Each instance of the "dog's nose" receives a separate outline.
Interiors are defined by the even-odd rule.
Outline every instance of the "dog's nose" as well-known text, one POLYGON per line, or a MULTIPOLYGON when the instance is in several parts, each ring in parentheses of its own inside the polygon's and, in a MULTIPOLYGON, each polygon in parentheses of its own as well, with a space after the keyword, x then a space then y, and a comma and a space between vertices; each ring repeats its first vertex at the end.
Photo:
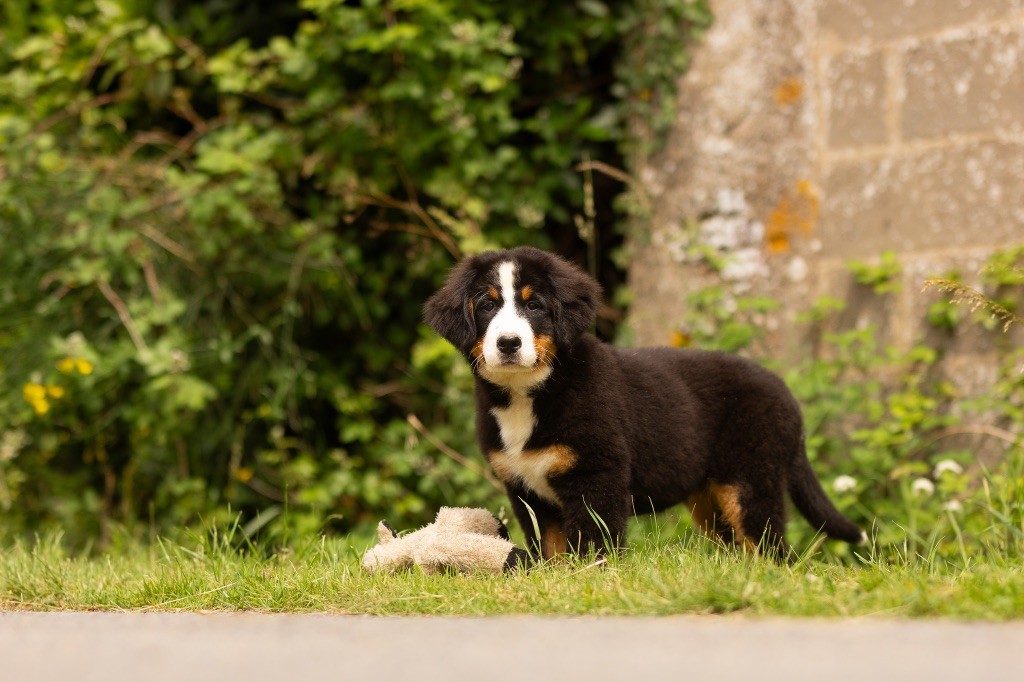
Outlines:
POLYGON ((497 346, 499 351, 504 354, 511 354, 519 350, 521 346, 521 340, 519 336, 513 335, 507 335, 498 337, 497 346))

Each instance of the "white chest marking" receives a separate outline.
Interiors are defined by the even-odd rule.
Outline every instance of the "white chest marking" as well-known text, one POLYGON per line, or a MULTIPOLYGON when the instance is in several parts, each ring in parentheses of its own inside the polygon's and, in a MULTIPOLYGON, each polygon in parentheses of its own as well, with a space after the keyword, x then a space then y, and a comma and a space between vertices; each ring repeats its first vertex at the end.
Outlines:
POLYGON ((532 399, 524 393, 513 392, 509 406, 505 408, 492 408, 491 412, 495 416, 504 448, 491 453, 491 464, 501 479, 508 481, 517 480, 544 499, 561 507, 561 502, 548 480, 552 474, 564 471, 575 461, 575 456, 569 449, 562 447, 526 450, 525 446, 536 425, 532 399))
POLYGON ((512 392, 510 404, 507 408, 493 407, 491 411, 498 424, 504 449, 507 454, 518 457, 522 455, 523 450, 536 425, 536 417, 533 411, 533 400, 528 395, 512 392))

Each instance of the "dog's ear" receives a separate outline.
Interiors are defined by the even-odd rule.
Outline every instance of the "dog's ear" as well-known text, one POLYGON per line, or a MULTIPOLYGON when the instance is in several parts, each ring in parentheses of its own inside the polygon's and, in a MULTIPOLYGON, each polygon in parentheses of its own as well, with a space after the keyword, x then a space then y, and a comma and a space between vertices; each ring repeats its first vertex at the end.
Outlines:
POLYGON ((553 256, 549 269, 549 275, 555 299, 554 306, 555 343, 561 348, 570 348, 584 331, 594 323, 600 302, 601 290, 599 283, 583 270, 559 257, 553 256))
POLYGON ((475 317, 468 296, 468 290, 474 278, 475 268, 469 259, 462 262, 453 269, 442 288, 429 298, 424 307, 424 320, 427 325, 462 352, 468 352, 475 341, 476 333, 475 317))

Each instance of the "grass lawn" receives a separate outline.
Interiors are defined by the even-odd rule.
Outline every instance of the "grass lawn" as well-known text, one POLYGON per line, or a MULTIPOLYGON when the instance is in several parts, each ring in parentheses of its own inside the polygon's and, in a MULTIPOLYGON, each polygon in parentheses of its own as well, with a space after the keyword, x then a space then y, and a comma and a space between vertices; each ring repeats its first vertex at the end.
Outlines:
POLYGON ((822 616, 947 617, 1000 620, 1024 617, 1024 560, 994 555, 945 559, 932 552, 879 551, 869 548, 842 561, 827 552, 815 551, 792 567, 779 567, 763 559, 720 547, 696 534, 685 521, 635 521, 629 550, 600 567, 579 559, 541 566, 529 572, 506 575, 426 575, 416 570, 392 576, 367 576, 359 567, 359 558, 370 542, 365 538, 322 538, 290 549, 271 552, 238 548, 234 539, 216 535, 197 538, 193 545, 165 541, 90 557, 69 557, 56 538, 43 539, 32 547, 16 544, 0 550, 0 610, 239 610, 394 615, 590 614, 595 615, 647 615, 739 613, 757 616, 822 616))

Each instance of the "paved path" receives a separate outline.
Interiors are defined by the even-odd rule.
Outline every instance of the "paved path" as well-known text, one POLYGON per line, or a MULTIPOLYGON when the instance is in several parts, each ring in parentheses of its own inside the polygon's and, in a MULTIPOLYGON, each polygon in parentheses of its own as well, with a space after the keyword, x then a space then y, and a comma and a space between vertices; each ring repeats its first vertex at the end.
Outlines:
POLYGON ((486 619, 450 618, 388 618, 257 614, 0 613, 0 680, 7 682, 42 680, 58 682, 177 681, 272 680, 276 682, 371 679, 424 682, 466 680, 477 682, 553 679, 571 681, 620 680, 659 682, 663 680, 724 681, 871 680, 1024 680, 1024 622, 1008 624, 965 624, 931 621, 879 621, 759 620, 719 617, 685 617, 656 619, 507 617, 486 619))

